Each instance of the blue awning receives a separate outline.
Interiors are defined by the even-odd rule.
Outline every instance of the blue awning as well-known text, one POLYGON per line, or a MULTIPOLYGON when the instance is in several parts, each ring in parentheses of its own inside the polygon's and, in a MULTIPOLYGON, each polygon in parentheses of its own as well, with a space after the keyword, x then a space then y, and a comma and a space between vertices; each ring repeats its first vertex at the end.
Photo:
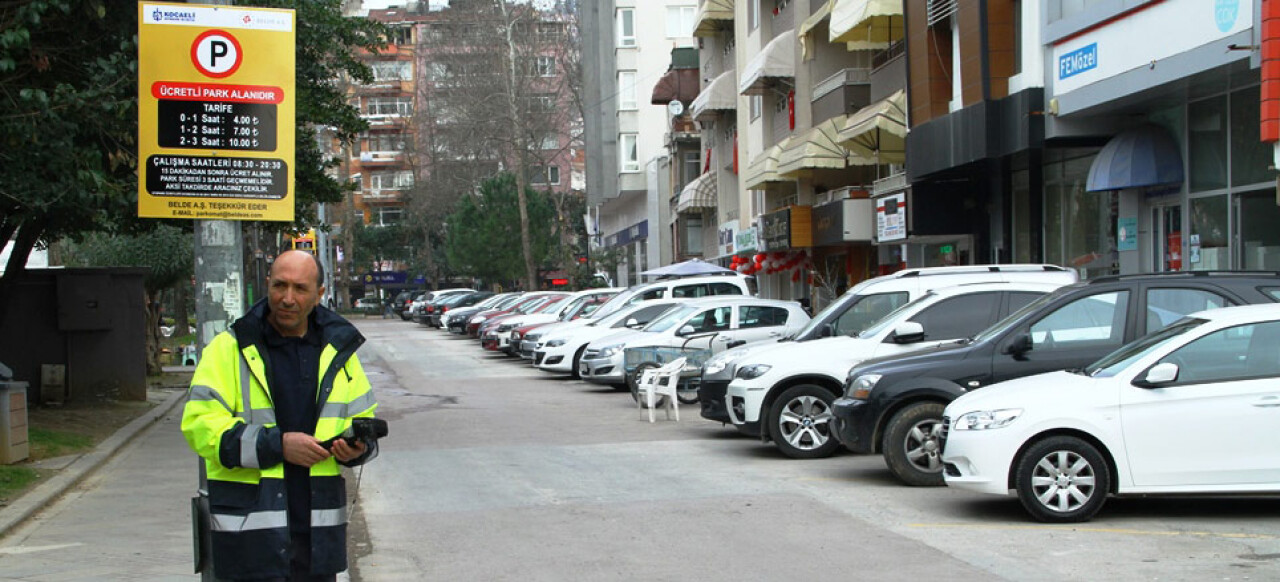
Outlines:
POLYGON ((1183 163, 1179 145, 1163 127, 1152 125, 1144 125, 1124 132, 1112 138, 1100 151, 1091 166, 1087 181, 1087 192, 1106 191, 1176 183, 1181 183, 1184 179, 1183 163))

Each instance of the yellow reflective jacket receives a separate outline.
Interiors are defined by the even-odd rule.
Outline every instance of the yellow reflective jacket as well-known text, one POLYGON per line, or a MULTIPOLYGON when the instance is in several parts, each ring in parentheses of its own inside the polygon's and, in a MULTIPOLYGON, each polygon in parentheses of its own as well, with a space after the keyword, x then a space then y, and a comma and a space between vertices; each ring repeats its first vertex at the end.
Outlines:
MULTIPOLYGON (((194 374, 180 427, 191 448, 204 459, 207 476, 214 570, 218 578, 289 577, 287 505, 282 440, 272 403, 264 336, 267 308, 263 300, 206 346, 194 374)), ((319 361, 318 418, 314 437, 323 441, 343 433, 355 417, 372 417, 377 405, 369 382, 354 352, 365 340, 351 324, 330 310, 317 306, 314 320, 321 330, 323 345, 319 361)), ((312 574, 332 574, 346 569, 346 490, 337 460, 330 457, 310 468, 312 574)), ((369 452, 346 465, 362 464, 376 456, 376 443, 369 443, 369 452)))

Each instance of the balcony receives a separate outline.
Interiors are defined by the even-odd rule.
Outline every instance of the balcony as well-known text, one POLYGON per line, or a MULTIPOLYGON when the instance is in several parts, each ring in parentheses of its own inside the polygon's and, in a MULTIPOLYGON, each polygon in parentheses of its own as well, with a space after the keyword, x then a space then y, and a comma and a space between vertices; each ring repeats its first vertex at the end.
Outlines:
POLYGON ((899 172, 874 181, 872 187, 872 196, 876 197, 902 191, 908 187, 908 182, 906 172, 899 172))
POLYGON ((383 80, 373 81, 367 84, 358 85, 356 90, 359 95, 412 95, 414 84, 412 80, 400 80, 392 79, 390 80, 383 80))
POLYGON ((400 151, 363 151, 352 161, 357 161, 364 166, 387 166, 399 164, 405 160, 404 152, 400 151))
POLYGON ((397 203, 402 200, 403 192, 399 189, 387 189, 369 188, 360 191, 360 203, 376 205, 384 204, 397 203))
POLYGON ((390 128, 401 128, 407 126, 409 122, 409 116, 404 115, 398 114, 362 114, 361 118, 368 122, 371 129, 390 128))

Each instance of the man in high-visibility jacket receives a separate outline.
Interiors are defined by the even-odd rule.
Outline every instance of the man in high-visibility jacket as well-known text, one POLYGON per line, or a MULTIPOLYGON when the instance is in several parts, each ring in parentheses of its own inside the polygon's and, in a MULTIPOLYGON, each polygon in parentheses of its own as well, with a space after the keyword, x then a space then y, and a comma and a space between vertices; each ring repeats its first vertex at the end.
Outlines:
POLYGON ((218 579, 332 580, 347 567, 346 548, 347 498, 339 465, 355 466, 376 456, 376 442, 335 440, 327 449, 322 442, 343 433, 355 417, 372 417, 378 405, 355 352, 365 339, 348 321, 318 304, 324 292, 322 267, 312 254, 287 250, 274 261, 269 275, 268 295, 226 331, 216 336, 204 350, 192 381, 180 428, 191 447, 205 460, 214 573, 218 579))

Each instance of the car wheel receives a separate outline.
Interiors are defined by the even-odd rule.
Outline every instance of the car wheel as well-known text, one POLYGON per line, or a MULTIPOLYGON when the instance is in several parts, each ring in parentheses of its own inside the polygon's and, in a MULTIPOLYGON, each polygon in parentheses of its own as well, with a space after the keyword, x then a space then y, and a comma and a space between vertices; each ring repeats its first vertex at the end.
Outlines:
POLYGON ((1019 500, 1029 513, 1038 521, 1053 523, 1083 522, 1088 520, 1100 510, 1110 490, 1110 473, 1105 458, 1093 445, 1079 438, 1067 436, 1057 436, 1041 440, 1025 450, 1015 463, 1015 486, 1019 500))
POLYGON ((944 482, 942 470, 941 453, 944 404, 935 402, 923 402, 910 405, 897 413, 888 424, 882 444, 882 451, 887 466, 894 475, 907 484, 914 486, 942 486, 944 482))
POLYGON ((581 379, 581 361, 586 349, 586 343, 576 351, 576 352, 572 359, 571 376, 574 379, 581 379))
MULTIPOLYGON (((638 382, 644 371, 661 367, 661 365, 655 362, 641 362, 632 373, 627 375, 627 386, 634 401, 639 403, 642 408, 647 408, 647 401, 642 401, 638 389, 638 382)), ((666 396, 660 396, 655 399, 655 409, 662 408, 666 403, 666 396)))
POLYGON ((774 403, 768 414, 769 431, 772 439, 786 456, 797 459, 824 458, 832 455, 840 445, 832 433, 833 415, 830 408, 835 395, 819 386, 810 384, 801 384, 792 387, 782 393, 774 403))

